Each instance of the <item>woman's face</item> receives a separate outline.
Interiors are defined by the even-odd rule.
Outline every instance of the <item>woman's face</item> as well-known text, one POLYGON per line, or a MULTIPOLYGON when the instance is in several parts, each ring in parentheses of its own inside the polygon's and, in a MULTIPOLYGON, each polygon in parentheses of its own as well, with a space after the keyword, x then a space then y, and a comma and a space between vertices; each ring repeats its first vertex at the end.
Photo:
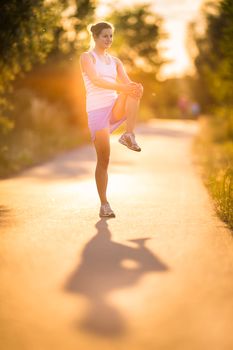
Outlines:
POLYGON ((112 29, 110 28, 105 28, 107 29, 103 29, 100 33, 99 36, 94 38, 97 47, 98 46, 100 48, 105 49, 109 48, 111 45, 113 40, 113 36, 112 29))

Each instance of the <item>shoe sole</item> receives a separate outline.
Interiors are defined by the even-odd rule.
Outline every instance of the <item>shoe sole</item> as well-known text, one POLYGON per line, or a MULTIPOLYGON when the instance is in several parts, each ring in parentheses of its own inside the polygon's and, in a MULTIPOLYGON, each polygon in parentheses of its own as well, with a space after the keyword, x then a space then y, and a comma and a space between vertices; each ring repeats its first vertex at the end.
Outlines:
POLYGON ((111 218, 115 218, 116 217, 115 214, 106 215, 100 214, 99 213, 99 217, 103 217, 107 218, 105 217, 111 218))
POLYGON ((133 147, 128 146, 128 144, 120 139, 118 140, 119 142, 120 143, 125 146, 131 150, 138 152, 141 152, 141 148, 137 149, 131 148, 133 147))

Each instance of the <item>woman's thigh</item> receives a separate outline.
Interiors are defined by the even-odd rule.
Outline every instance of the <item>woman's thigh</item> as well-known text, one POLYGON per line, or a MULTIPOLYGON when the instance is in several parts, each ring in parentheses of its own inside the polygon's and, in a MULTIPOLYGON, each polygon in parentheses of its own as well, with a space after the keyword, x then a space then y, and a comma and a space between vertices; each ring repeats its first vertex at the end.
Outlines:
POLYGON ((94 144, 96 151, 98 161, 106 163, 108 163, 110 154, 110 149, 109 130, 108 128, 104 128, 104 129, 97 131, 96 130, 94 144))
POLYGON ((121 93, 118 97, 118 98, 115 103, 113 107, 112 112, 111 122, 116 122, 120 120, 125 114, 125 109, 126 101, 128 96, 125 94, 121 93))

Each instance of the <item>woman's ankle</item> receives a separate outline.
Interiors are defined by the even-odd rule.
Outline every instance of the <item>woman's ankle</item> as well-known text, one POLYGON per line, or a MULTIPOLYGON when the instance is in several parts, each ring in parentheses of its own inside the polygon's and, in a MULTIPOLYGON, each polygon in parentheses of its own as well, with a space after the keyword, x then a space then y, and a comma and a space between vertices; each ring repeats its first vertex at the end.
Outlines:
POLYGON ((106 200, 101 200, 101 205, 109 204, 108 203, 107 198, 106 200))

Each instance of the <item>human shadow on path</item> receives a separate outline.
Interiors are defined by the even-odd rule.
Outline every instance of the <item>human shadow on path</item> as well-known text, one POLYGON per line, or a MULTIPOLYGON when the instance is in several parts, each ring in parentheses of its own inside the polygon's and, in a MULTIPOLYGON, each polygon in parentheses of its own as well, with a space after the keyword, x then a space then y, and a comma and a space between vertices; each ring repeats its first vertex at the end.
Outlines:
POLYGON ((89 300, 88 311, 85 317, 77 327, 101 336, 119 336, 125 333, 126 329, 125 321, 120 313, 109 300, 109 295, 112 291, 133 286, 145 273, 154 272, 160 272, 168 270, 168 267, 163 263, 145 246, 145 242, 151 238, 145 238, 129 240, 135 244, 134 248, 111 240, 111 232, 109 231, 106 219, 101 219, 96 223, 97 233, 86 245, 83 252, 81 262, 65 284, 65 290, 69 292, 85 296, 89 300), (133 262, 135 266, 129 268, 122 263, 126 260, 133 262))

